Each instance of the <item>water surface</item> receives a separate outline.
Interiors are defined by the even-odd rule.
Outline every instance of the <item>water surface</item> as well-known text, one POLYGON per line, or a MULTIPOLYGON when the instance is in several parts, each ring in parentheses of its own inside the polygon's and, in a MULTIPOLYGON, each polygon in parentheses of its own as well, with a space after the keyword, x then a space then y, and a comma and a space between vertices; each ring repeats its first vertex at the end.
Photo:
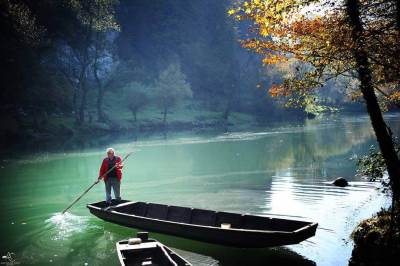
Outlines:
MULTIPOLYGON (((27 153, 19 159, 7 158, 1 161, 0 173, 2 182, 0 187, 2 215, 0 221, 1 242, 0 249, 2 257, 11 251, 13 259, 21 264, 44 265, 118 265, 114 242, 135 235, 135 230, 111 224, 90 215, 85 205, 104 198, 104 185, 100 183, 63 217, 58 214, 78 195, 95 180, 106 146, 113 145, 119 154, 123 155, 132 150, 136 151, 125 164, 121 196, 126 199, 155 202, 210 209, 314 221, 320 223, 316 236, 300 244, 281 248, 248 250, 222 247, 160 234, 150 234, 173 248, 183 250, 182 254, 197 265, 346 265, 351 253, 352 243, 349 236, 357 222, 369 216, 388 203, 388 198, 378 190, 379 184, 367 182, 363 179, 355 176, 355 161, 350 159, 365 153, 373 142, 373 133, 367 116, 341 116, 312 120, 297 124, 278 123, 267 127, 228 133, 182 133, 148 137, 126 138, 116 143, 107 143, 89 148, 78 148, 64 152, 60 143, 60 151, 27 153), (330 185, 331 181, 340 176, 351 180, 349 187, 340 188, 330 185)), ((400 132, 400 116, 392 115, 387 117, 395 133, 400 132)))

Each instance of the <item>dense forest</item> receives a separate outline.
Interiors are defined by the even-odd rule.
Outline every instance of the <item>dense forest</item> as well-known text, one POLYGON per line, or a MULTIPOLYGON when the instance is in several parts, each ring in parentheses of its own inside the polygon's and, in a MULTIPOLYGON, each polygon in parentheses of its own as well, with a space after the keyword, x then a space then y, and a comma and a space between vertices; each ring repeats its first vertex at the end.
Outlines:
MULTIPOLYGON (((263 65, 258 54, 242 48, 238 40, 246 34, 246 25, 240 24, 226 14, 233 2, 208 0, 188 1, 174 1, 116 0, 83 2, 72 0, 55 1, 1 0, 1 69, 3 87, 1 91, 1 133, 4 144, 14 140, 55 136, 70 136, 79 133, 99 134, 129 130, 137 130, 184 129, 233 125, 246 123, 250 124, 303 117, 308 113, 317 113, 312 105, 297 109, 288 109, 279 101, 273 100, 265 90, 292 70, 289 64, 271 67, 263 65)), ((329 104, 336 103, 358 110, 358 105, 351 104, 349 98, 338 92, 342 86, 339 80, 325 85, 326 89, 319 95, 329 104)))

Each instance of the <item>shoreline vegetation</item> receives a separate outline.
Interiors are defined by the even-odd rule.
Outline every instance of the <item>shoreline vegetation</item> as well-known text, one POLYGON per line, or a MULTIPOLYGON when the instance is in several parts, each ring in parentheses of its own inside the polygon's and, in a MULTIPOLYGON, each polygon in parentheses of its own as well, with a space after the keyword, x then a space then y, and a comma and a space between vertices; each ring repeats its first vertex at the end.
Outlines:
POLYGON ((109 116, 104 122, 100 122, 91 117, 91 112, 88 113, 89 120, 82 124, 76 124, 75 119, 73 114, 43 114, 34 119, 28 116, 20 115, 20 117, 11 116, 2 118, 3 123, 1 132, 2 142, 0 146, 6 147, 22 141, 28 141, 32 142, 50 140, 65 139, 75 137, 101 137, 107 135, 136 134, 143 133, 153 133, 191 131, 214 130, 228 131, 229 128, 250 128, 256 126, 264 125, 287 120, 285 117, 290 113, 293 121, 309 119, 306 113, 298 110, 282 110, 269 119, 265 117, 243 112, 231 112, 229 117, 225 118, 221 112, 195 109, 184 107, 178 108, 170 112, 170 119, 164 122, 160 111, 156 109, 150 108, 138 114, 139 118, 135 120, 130 112, 122 108, 119 113, 118 108, 112 108, 109 116))
MULTIPOLYGON (((220 112, 180 107, 170 112, 170 118, 167 122, 163 122, 161 113, 157 110, 149 108, 139 114, 139 118, 135 121, 128 111, 122 110, 120 115, 110 115, 106 122, 99 122, 94 119, 88 121, 80 125, 76 124, 73 113, 68 115, 63 113, 43 115, 34 122, 32 118, 22 116, 18 120, 14 117, 2 117, 3 122, 0 131, 2 152, 0 153, 0 157, 14 150, 30 150, 26 147, 38 147, 43 144, 45 149, 52 150, 51 146, 55 144, 66 144, 67 149, 78 149, 86 147, 98 146, 105 142, 114 142, 131 138, 136 139, 152 135, 163 134, 166 139, 168 133, 195 132, 226 132, 241 131, 259 127, 269 127, 277 124, 293 122, 301 124, 307 121, 326 119, 355 114, 366 115, 357 108, 353 109, 348 108, 338 112, 318 114, 310 117, 305 111, 285 109, 275 113, 268 117, 242 112, 231 112, 228 118, 224 118, 220 112)), ((399 112, 391 112, 388 114, 396 114, 399 112)), ((110 114, 117 114, 114 110, 110 114)))
MULTIPOLYGON (((383 156, 381 151, 371 146, 367 154, 359 158, 357 162, 357 169, 358 175, 368 177, 370 181, 381 181, 383 189, 381 193, 386 193, 392 198, 392 202, 389 208, 383 208, 371 217, 361 221, 353 231, 351 237, 354 242, 354 246, 351 257, 349 261, 349 266, 364 265, 378 266, 379 265, 397 265, 398 254, 400 254, 400 208, 398 203, 395 198, 391 189, 390 179, 386 178, 387 174, 387 170, 383 156)), ((393 136, 394 147, 397 154, 400 154, 400 144, 398 138, 393 136)))
POLYGON ((349 262, 349 266, 364 265, 398 265, 398 256, 400 253, 400 209, 398 208, 392 213, 391 208, 388 209, 383 209, 373 216, 360 222, 353 232, 351 236, 354 242, 354 247, 352 252, 352 256, 349 262))

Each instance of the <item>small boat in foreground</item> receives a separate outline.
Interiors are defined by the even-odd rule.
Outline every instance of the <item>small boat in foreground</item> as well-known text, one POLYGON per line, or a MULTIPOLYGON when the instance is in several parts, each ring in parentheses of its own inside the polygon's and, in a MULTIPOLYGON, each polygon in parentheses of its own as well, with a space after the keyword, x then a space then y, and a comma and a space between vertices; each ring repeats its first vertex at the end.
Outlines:
POLYGON ((208 210, 143 202, 124 201, 116 202, 110 207, 103 201, 87 205, 91 213, 100 218, 107 221, 124 226, 162 233, 205 242, 229 246, 245 248, 260 248, 296 244, 315 235, 317 223, 260 216, 208 210))
POLYGON ((162 266, 192 266, 189 262, 170 249, 166 246, 159 242, 153 239, 148 239, 148 232, 138 232, 136 238, 131 238, 126 240, 122 240, 116 243, 116 246, 119 260, 122 266, 140 266, 144 265, 149 266, 153 265, 162 266))

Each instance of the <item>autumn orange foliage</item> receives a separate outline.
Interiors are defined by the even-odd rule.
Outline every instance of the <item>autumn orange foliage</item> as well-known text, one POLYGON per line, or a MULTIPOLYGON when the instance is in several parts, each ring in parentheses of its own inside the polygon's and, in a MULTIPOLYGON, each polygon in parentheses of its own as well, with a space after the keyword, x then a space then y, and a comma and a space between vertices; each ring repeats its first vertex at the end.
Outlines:
MULTIPOLYGON (((273 97, 286 97, 293 98, 299 96, 304 99, 307 94, 312 94, 328 80, 342 76, 350 79, 357 79, 356 66, 352 51, 356 48, 352 41, 351 34, 343 4, 337 1, 307 0, 250 0, 237 2, 227 13, 238 21, 248 20, 252 22, 248 32, 248 38, 240 40, 243 47, 256 52, 264 56, 263 63, 276 65, 292 58, 309 66, 308 71, 302 74, 296 73, 281 84, 275 84, 268 90, 273 97)), ((396 27, 395 1, 369 0, 362 3, 362 17, 366 27, 365 35, 366 45, 373 73, 373 83, 382 101, 388 104, 398 103, 400 99, 400 44, 399 31, 396 27)), ((353 91, 354 95, 358 95, 357 91, 353 91)), ((292 102, 302 102, 298 99, 292 102)))

